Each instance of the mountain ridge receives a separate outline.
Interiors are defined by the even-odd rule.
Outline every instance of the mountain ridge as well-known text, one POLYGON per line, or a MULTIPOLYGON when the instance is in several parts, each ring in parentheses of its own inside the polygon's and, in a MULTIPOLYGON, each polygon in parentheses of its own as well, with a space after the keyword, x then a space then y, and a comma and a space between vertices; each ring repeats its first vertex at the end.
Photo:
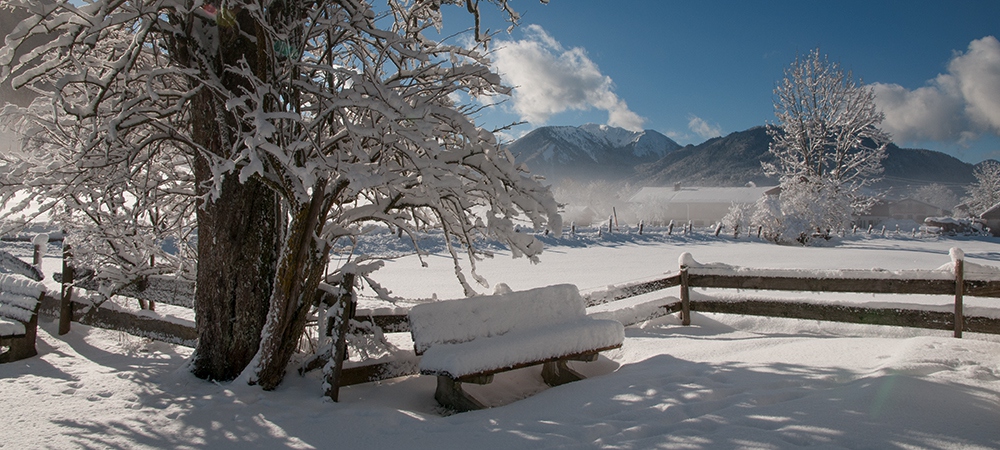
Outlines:
POLYGON ((632 174, 637 165, 653 162, 680 148, 679 144, 655 130, 631 131, 620 128, 594 124, 586 124, 578 127, 564 126, 539 127, 506 146, 518 163, 526 163, 533 173, 544 175, 551 180, 585 177, 607 177, 616 178, 632 174))
MULTIPOLYGON (((638 133, 604 125, 587 124, 579 127, 540 127, 510 144, 509 148, 517 161, 526 163, 529 169, 553 182, 565 179, 583 180, 624 181, 643 186, 669 186, 675 183, 704 186, 743 186, 750 182, 759 185, 776 185, 779 180, 764 175, 760 162, 774 161, 768 150, 771 138, 764 125, 709 139, 697 145, 681 146, 660 133, 650 130, 638 133), (645 148, 638 144, 647 135, 647 142, 654 142, 662 135, 661 147, 644 143, 660 150, 645 153, 645 148)), ((966 185, 975 181, 973 173, 976 165, 963 162, 945 153, 932 150, 903 148, 891 143, 886 148, 883 179, 875 188, 905 191, 913 187, 935 183, 951 186, 966 185)))

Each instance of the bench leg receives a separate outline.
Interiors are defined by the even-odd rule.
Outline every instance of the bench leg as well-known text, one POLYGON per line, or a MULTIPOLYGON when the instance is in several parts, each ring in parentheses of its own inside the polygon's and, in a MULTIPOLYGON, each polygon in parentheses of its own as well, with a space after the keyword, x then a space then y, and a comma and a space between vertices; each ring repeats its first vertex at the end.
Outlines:
POLYGON ((37 355, 33 339, 30 340, 26 337, 10 338, 0 340, 0 346, 4 346, 9 347, 8 350, 0 355, 0 363, 6 363, 28 358, 37 355))
POLYGON ((552 362, 547 362, 543 364, 542 373, 542 377, 546 384, 550 386, 556 386, 575 381, 581 380, 585 378, 579 373, 569 368, 566 360, 560 360, 552 362))
POLYGON ((435 394, 435 399, 443 406, 454 410, 458 412, 473 411, 471 410, 485 409, 485 406, 462 389, 462 383, 454 380, 447 376, 439 375, 437 378, 437 388, 435 394))
POLYGON ((35 356, 37 352, 35 344, 37 329, 37 315, 36 313, 26 325, 26 332, 24 336, 13 338, 4 338, 0 339, 0 346, 4 346, 9 347, 8 350, 0 355, 0 363, 6 363, 28 358, 35 356))

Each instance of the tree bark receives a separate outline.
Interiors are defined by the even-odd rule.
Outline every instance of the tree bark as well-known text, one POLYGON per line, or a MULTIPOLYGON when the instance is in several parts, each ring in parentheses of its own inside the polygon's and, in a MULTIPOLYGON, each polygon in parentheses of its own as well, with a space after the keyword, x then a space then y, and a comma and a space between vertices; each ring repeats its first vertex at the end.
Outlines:
MULTIPOLYGON (((284 230, 284 217, 277 194, 254 177, 241 184, 236 174, 227 174, 214 201, 201 201, 198 211, 198 269, 196 277, 195 312, 199 339, 191 371, 200 378, 215 380, 233 380, 244 370, 257 353, 266 316, 284 230)), ((258 45, 266 45, 266 41, 257 42, 249 36, 257 32, 256 25, 245 10, 236 15, 236 26, 219 27, 219 52, 211 61, 215 67, 207 67, 184 48, 180 53, 189 66, 201 66, 202 70, 215 73, 224 89, 237 93, 249 87, 247 80, 226 70, 244 60, 259 73, 263 71, 266 58, 260 58, 258 45)), ((208 153, 227 159, 235 142, 239 142, 237 118, 228 111, 221 95, 203 87, 193 100, 191 107, 192 139, 208 153)), ((194 159, 194 172, 199 196, 204 200, 214 176, 205 153, 198 152, 194 159)))
MULTIPOLYGON (((275 194, 256 180, 249 180, 241 185, 234 175, 223 182, 222 194, 218 200, 204 205, 198 210, 198 265, 195 304, 196 323, 199 339, 193 362, 193 373, 200 378, 215 380, 231 380, 237 377, 252 360, 258 349, 271 295, 280 240, 282 234, 280 212, 275 194)), ((195 167, 205 164, 200 161, 195 167)))
POLYGON ((320 234, 329 207, 323 194, 324 187, 321 183, 314 187, 314 194, 310 202, 297 208, 293 213, 289 230, 278 266, 267 319, 259 349, 256 372, 248 381, 259 384, 264 390, 272 390, 281 383, 288 363, 298 344, 303 333, 308 312, 320 283, 328 260, 329 243, 319 243, 315 237, 320 234))

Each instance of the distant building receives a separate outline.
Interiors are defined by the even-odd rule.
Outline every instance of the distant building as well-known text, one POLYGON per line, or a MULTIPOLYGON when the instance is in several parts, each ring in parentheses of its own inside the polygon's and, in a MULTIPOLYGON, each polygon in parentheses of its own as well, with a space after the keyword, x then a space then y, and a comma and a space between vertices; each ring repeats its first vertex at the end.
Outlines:
POLYGON ((855 218, 855 224, 860 228, 864 229, 871 227, 880 226, 882 222, 891 218, 891 212, 889 203, 884 200, 877 200, 865 213, 861 214, 855 218))
POLYGON ((1000 236, 1000 203, 998 203, 979 216, 984 221, 986 226, 993 236, 1000 236))
POLYGON ((684 187, 677 184, 672 187, 645 187, 629 199, 630 203, 637 206, 640 218, 652 224, 659 223, 665 224, 673 220, 677 225, 686 224, 689 220, 695 227, 703 227, 719 222, 729 211, 733 204, 753 204, 766 195, 778 195, 780 188, 776 186, 764 187, 684 187))
POLYGON ((923 223, 926 218, 931 217, 939 217, 951 215, 951 211, 917 200, 909 198, 902 199, 889 202, 889 213, 892 218, 898 220, 912 220, 918 223, 923 223))
POLYGON ((859 227, 878 226, 884 221, 891 220, 911 220, 918 224, 923 224, 928 217, 941 217, 951 215, 951 211, 917 200, 909 198, 905 198, 897 200, 879 200, 865 213, 858 216, 855 222, 859 227))

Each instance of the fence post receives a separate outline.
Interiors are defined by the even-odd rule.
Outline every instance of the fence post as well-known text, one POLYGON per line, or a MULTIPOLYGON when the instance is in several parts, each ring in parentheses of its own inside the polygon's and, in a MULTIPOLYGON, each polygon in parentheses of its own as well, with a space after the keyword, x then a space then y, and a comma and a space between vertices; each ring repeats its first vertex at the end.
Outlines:
POLYGON ((326 395, 336 402, 338 401, 343 369, 343 363, 346 358, 347 351, 346 344, 346 337, 349 327, 349 322, 353 317, 355 309, 353 290, 355 274, 351 273, 344 273, 341 285, 341 293, 338 299, 341 308, 336 330, 330 330, 337 332, 334 337, 333 365, 332 371, 326 374, 326 395))
POLYGON ((58 335, 65 335, 70 331, 72 318, 72 300, 74 277, 74 269, 72 265, 72 250, 70 245, 64 243, 63 248, 63 252, 61 290, 59 317, 59 324, 58 335))
POLYGON ((33 252, 32 265, 42 274, 42 246, 47 245, 47 235, 41 234, 35 236, 32 243, 33 245, 33 252), (44 239, 42 238, 44 235, 44 239))
POLYGON ((680 270, 680 280, 681 282, 680 286, 681 306, 682 307, 681 312, 682 325, 689 326, 691 321, 690 314, 690 303, 689 288, 688 267, 685 265, 681 265, 680 270))
POLYGON ((961 338, 964 327, 963 302, 964 288, 964 260, 960 257, 955 259, 955 276, 956 280, 955 295, 955 322, 954 337, 961 338))
MULTIPOLYGON (((149 300, 148 303, 148 309, 151 311, 155 311, 155 303, 153 300, 149 300)), ((152 269, 155 265, 155 255, 150 255, 150 268, 152 269)))

